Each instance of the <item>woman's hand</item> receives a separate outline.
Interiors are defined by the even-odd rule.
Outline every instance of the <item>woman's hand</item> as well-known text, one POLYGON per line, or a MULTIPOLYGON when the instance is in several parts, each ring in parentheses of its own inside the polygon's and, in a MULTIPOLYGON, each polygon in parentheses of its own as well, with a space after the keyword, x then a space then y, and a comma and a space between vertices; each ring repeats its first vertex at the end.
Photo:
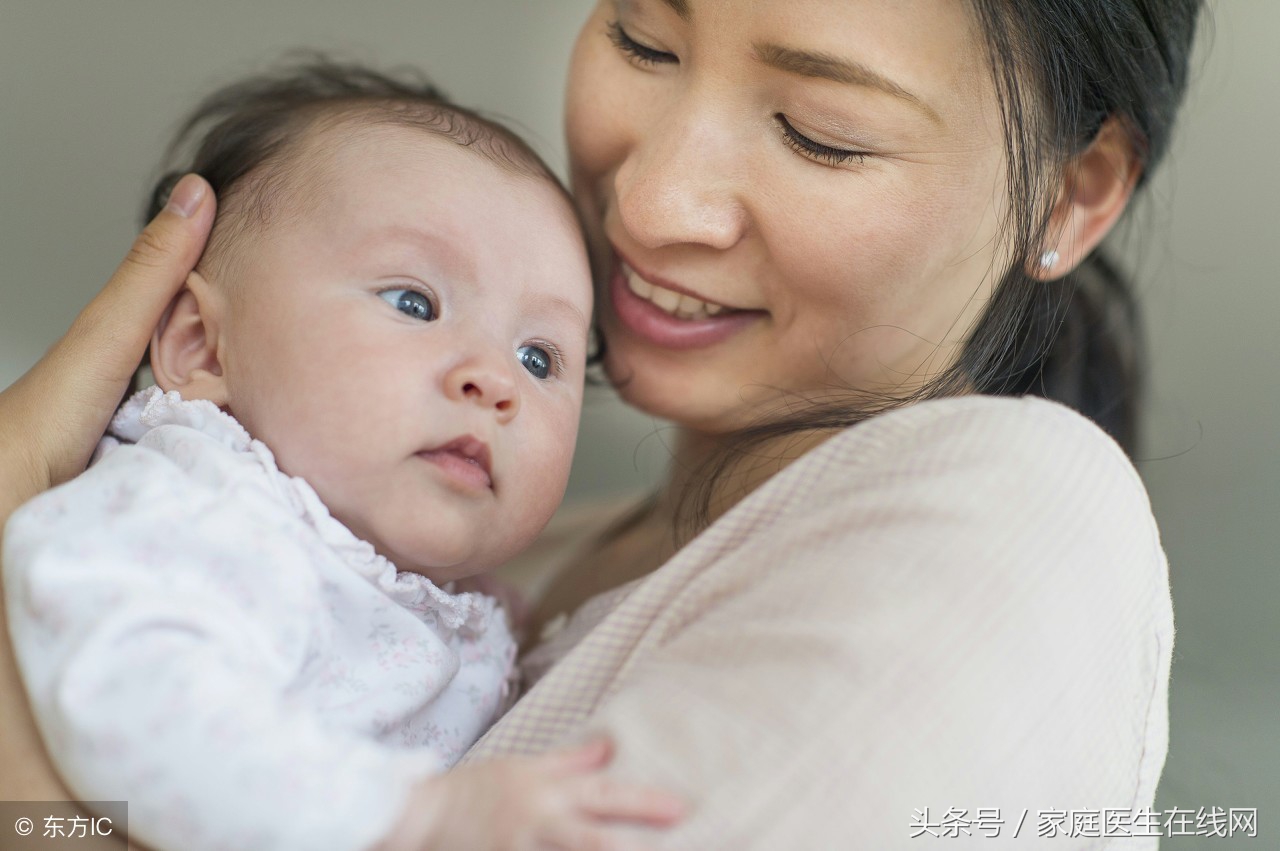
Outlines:
POLYGON ((21 379, 0 394, 0 529, 14 509, 36 494, 81 472, 128 386, 158 322, 200 257, 214 218, 215 200, 208 184, 196 175, 187 175, 177 184, 165 209, 140 233, 126 258, 105 287, 81 312, 68 332, 21 379))
MULTIPOLYGON (((158 322, 202 252, 214 218, 215 200, 208 184, 199 176, 189 175, 177 184, 167 206, 142 232, 108 284, 79 315, 68 332, 24 377, 0 394, 0 531, 14 509, 38 493, 81 472, 125 392, 158 322)), ((66 800, 68 794, 55 775, 43 748, 10 650, 4 608, 0 600, 0 716, 6 720, 0 727, 0 800, 66 800)))
POLYGON ((612 757, 612 744, 602 739, 578 747, 535 757, 516 757, 468 764, 422 782, 415 790, 397 827, 376 851, 625 851, 647 848, 615 830, 622 825, 671 826, 685 814, 682 802, 668 792, 617 781, 601 773, 612 757))

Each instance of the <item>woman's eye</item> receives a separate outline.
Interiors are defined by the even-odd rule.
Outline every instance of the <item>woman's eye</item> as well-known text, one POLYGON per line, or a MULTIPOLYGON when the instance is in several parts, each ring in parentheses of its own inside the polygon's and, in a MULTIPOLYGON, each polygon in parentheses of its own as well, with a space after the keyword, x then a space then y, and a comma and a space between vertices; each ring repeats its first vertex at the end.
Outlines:
POLYGON ((545 379, 549 377, 552 371, 554 360, 553 356, 545 349, 539 346, 531 345, 523 345, 517 351, 517 357, 526 370, 539 379, 545 379))
POLYGON ((839 165, 851 161, 859 163, 864 162, 868 154, 864 152, 836 148, 816 142, 799 132, 783 114, 779 113, 774 117, 783 133, 784 139, 791 148, 801 154, 829 165, 839 165))
POLYGON ((377 294, 397 310, 412 318, 424 321, 433 321, 437 316, 436 309, 429 298, 424 294, 414 289, 388 289, 377 294))
POLYGON ((678 57, 671 53, 657 50, 646 46, 633 39, 618 22, 614 21, 608 24, 608 32, 610 40, 618 50, 630 59, 640 64, 650 65, 678 63, 678 57))

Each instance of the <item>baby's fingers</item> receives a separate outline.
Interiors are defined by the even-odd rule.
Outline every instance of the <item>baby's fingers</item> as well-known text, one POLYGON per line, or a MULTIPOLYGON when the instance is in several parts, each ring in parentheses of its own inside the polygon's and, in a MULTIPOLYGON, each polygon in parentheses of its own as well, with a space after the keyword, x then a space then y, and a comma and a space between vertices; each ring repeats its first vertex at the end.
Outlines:
POLYGON ((598 820, 629 822, 658 827, 670 826, 680 820, 685 814, 686 807, 679 797, 662 789, 619 780, 602 775, 596 775, 582 780, 575 794, 577 810, 598 820))

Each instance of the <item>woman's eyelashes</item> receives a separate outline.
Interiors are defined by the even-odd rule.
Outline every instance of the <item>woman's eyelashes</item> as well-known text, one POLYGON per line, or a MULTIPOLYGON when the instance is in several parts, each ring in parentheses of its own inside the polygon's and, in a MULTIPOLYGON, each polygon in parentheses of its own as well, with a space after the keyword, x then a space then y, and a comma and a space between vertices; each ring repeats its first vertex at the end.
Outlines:
POLYGON ((836 166, 850 162, 863 163, 869 154, 865 152, 836 148, 814 141, 798 131, 783 113, 777 113, 775 119, 783 133, 783 137, 788 146, 800 154, 828 165, 836 166))
MULTIPOLYGON (((782 132, 784 140, 793 150, 807 158, 829 165, 836 166, 851 162, 862 163, 869 154, 865 152, 838 148, 819 143, 800 133, 782 113, 776 113, 775 118, 782 132)), ((615 48, 629 60, 638 65, 674 64, 680 61, 675 54, 646 46, 631 37, 618 21, 608 23, 608 35, 615 48)))
POLYGON ((669 64, 678 63, 678 57, 674 54, 649 47, 638 42, 630 36, 617 20, 608 24, 608 36, 613 45, 625 56, 632 61, 642 65, 669 64))
POLYGON ((432 321, 438 317, 438 310, 429 296, 419 290, 407 288, 394 288, 378 292, 379 297, 391 305, 398 311, 411 318, 426 322, 432 321))

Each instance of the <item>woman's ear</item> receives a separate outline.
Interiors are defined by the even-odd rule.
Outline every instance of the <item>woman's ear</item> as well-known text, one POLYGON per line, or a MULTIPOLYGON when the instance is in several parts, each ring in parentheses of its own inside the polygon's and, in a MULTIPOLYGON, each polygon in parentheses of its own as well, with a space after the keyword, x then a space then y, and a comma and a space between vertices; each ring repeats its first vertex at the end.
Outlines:
POLYGON ((1032 260, 1028 273, 1034 278, 1047 281, 1063 277, 1078 266, 1108 233, 1124 211, 1132 195, 1142 169, 1131 138, 1119 121, 1113 117, 1106 120, 1092 143, 1067 166, 1056 205, 1051 217, 1042 254, 1032 260))
POLYGON ((228 403, 228 393, 220 359, 219 314, 220 301, 202 276, 193 271, 161 320, 153 336, 150 349, 150 364, 157 383, 163 391, 178 391, 184 400, 205 399, 223 408, 228 403))

